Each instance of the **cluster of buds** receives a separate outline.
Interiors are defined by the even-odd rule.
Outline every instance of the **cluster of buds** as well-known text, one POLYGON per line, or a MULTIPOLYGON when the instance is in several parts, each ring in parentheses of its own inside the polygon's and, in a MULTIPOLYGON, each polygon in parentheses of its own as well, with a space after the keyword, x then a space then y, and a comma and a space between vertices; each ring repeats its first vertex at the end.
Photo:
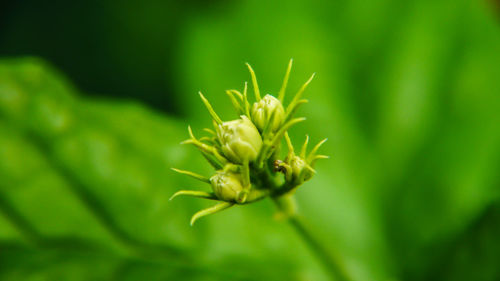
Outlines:
POLYGON ((243 91, 231 90, 225 91, 239 115, 238 119, 225 122, 219 117, 209 102, 200 91, 199 95, 212 117, 213 129, 205 128, 204 131, 210 135, 198 139, 194 135, 190 126, 188 129, 190 138, 181 143, 195 145, 215 170, 214 176, 206 177, 190 171, 174 169, 178 173, 184 174, 211 185, 211 191, 179 190, 170 199, 183 195, 219 201, 216 205, 198 212, 191 218, 191 225, 201 217, 219 212, 233 206, 251 203, 269 197, 278 202, 291 197, 296 188, 309 179, 315 174, 314 165, 317 159, 327 158, 327 156, 316 154, 319 148, 326 140, 319 142, 307 155, 308 135, 302 147, 300 153, 296 155, 287 131, 294 125, 305 120, 305 118, 294 118, 293 115, 301 104, 307 103, 307 99, 302 99, 303 93, 313 78, 314 74, 302 86, 285 109, 283 102, 293 61, 290 59, 282 85, 277 97, 267 94, 262 99, 255 74, 251 66, 247 64, 251 76, 255 98, 255 102, 251 106, 247 96, 247 83, 245 83, 243 91), (284 138, 289 152, 284 159, 280 159, 280 148, 284 138))

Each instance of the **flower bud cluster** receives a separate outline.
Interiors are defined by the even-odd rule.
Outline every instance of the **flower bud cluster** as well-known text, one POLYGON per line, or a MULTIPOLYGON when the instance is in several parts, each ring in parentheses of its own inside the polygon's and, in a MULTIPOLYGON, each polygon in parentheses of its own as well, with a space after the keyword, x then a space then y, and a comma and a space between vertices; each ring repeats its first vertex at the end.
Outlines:
POLYGON ((206 98, 200 93, 201 98, 213 120, 213 129, 205 129, 210 135, 197 139, 189 126, 190 138, 182 143, 193 144, 198 148, 215 170, 214 174, 208 178, 189 171, 174 169, 174 171, 190 176, 209 184, 211 188, 211 192, 187 190, 180 190, 171 197, 185 195, 219 201, 215 206, 197 212, 192 218, 191 223, 195 222, 198 218, 224 210, 236 204, 248 204, 269 197, 276 200, 285 196, 291 196, 292 191, 304 182, 310 179, 315 173, 313 167, 315 160, 327 157, 316 153, 322 141, 306 156, 308 137, 302 148, 301 154, 296 156, 287 132, 293 125, 305 120, 305 118, 293 118, 296 108, 308 100, 301 99, 302 94, 312 78, 307 81, 299 90, 285 110, 282 102, 284 97, 291 68, 292 61, 290 61, 278 98, 268 94, 261 98, 255 74, 252 68, 247 63, 251 76, 255 97, 255 101, 251 107, 247 95, 247 83, 242 93, 236 90, 228 90, 227 93, 239 116, 237 119, 223 122, 206 98), (287 140, 288 154, 284 160, 280 160, 280 148, 283 137, 287 140))

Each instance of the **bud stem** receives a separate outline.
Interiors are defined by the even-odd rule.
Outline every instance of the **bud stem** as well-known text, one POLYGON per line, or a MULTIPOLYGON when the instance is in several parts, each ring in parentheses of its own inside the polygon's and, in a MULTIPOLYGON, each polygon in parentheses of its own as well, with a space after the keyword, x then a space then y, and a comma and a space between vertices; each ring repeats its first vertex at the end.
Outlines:
POLYGON ((249 163, 250 162, 246 161, 242 164, 242 178, 243 188, 247 190, 249 189, 251 184, 250 179, 250 172, 249 163))
MULTIPOLYGON (((333 280, 344 281, 350 281, 352 280, 348 275, 343 264, 338 256, 330 253, 325 249, 324 245, 329 245, 318 241, 307 227, 303 221, 297 214, 292 214, 288 217, 288 221, 293 228, 294 228, 296 232, 309 247, 310 249, 317 257, 332 278, 333 280)), ((283 212, 288 211, 282 208, 286 207, 275 199, 274 202, 277 208, 283 212)))

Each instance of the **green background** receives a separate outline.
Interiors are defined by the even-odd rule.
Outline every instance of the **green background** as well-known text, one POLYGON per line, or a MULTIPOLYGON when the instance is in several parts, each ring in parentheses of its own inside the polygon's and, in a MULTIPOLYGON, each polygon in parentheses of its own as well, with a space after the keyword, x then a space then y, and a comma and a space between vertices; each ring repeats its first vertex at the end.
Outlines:
POLYGON ((191 124, 196 132, 210 125, 209 117, 196 92, 201 89, 225 121, 236 118, 223 90, 242 87, 249 78, 244 62, 253 64, 263 93, 277 94, 289 58, 295 58, 288 93, 295 91, 314 72, 318 73, 304 96, 311 101, 297 112, 308 120, 292 129, 291 136, 298 145, 308 133, 314 143, 327 136, 329 140, 321 151, 332 158, 318 162, 317 175, 296 192, 300 212, 327 250, 338 255, 354 280, 499 280, 500 274, 500 34, 498 6, 494 1, 213 1, 146 1, 137 2, 101 1, 9 2, 0 11, 0 248, 0 280, 329 280, 325 270, 286 222, 273 219, 274 208, 269 200, 233 209, 202 219, 192 228, 188 222, 193 213, 214 203, 199 199, 180 198, 170 202, 168 198, 178 189, 207 190, 208 186, 172 172, 170 167, 193 170, 208 176, 213 172, 194 148, 179 145, 187 136, 186 125, 191 124))

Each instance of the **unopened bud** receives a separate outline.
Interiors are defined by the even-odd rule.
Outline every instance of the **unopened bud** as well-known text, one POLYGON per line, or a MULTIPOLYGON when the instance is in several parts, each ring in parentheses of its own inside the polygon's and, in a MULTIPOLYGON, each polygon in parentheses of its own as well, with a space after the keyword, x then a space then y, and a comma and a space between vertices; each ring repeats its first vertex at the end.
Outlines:
POLYGON ((289 164, 292 170, 292 178, 297 179, 301 181, 306 181, 310 179, 314 174, 314 170, 309 166, 305 160, 298 156, 294 156, 290 159, 289 164), (300 179, 297 177, 301 177, 300 179))
POLYGON ((217 171, 215 175, 210 178, 211 185, 216 196, 220 199, 226 201, 235 201, 238 197, 239 193, 244 189, 241 182, 241 175, 227 171, 217 171))
POLYGON ((217 134, 220 142, 222 151, 225 157, 229 159, 232 162, 238 164, 242 164, 247 161, 250 162, 256 159, 262 146, 262 139, 255 125, 245 116, 241 116, 241 119, 225 122, 218 127, 217 134))
POLYGON ((257 128, 261 131, 263 131, 267 124, 271 122, 269 125, 272 132, 276 132, 280 127, 285 117, 285 111, 282 104, 278 99, 273 96, 268 94, 259 101, 254 103, 252 109, 252 118, 257 128), (274 117, 272 121, 271 119, 273 114, 274 112, 274 117))

